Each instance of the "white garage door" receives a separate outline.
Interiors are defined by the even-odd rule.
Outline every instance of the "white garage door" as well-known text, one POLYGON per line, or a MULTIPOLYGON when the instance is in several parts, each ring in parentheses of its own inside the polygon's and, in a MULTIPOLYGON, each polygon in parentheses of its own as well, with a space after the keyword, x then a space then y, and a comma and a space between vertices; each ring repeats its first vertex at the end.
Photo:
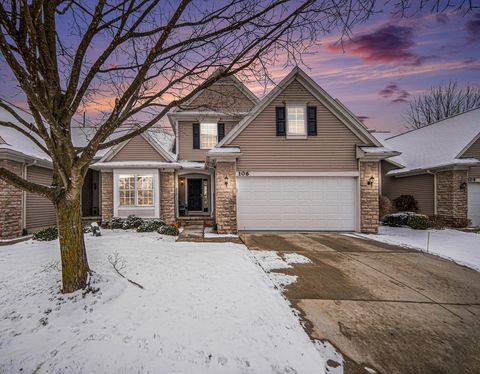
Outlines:
POLYGON ((355 229, 356 203, 356 178, 348 177, 251 177, 237 177, 238 198, 237 196, 238 222, 238 230, 330 230, 334 231, 341 230, 350 231, 355 229))
POLYGON ((468 214, 469 218, 472 222, 472 226, 480 226, 480 183, 469 183, 468 188, 468 214))

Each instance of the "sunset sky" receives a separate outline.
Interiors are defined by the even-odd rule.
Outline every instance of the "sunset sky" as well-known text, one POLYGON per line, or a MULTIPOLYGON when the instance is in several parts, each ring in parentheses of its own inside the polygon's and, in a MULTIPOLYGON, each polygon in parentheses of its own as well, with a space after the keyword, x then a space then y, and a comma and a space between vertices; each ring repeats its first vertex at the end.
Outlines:
MULTIPOLYGON (((480 8, 466 14, 457 12, 431 13, 427 11, 414 17, 402 18, 387 11, 375 15, 365 23, 354 28, 351 37, 343 39, 343 49, 339 42, 340 34, 330 34, 318 40, 318 44, 304 60, 306 66, 301 66, 314 80, 334 97, 339 99, 372 129, 400 132, 405 130, 403 117, 408 107, 408 102, 413 96, 423 93, 433 85, 446 83, 450 80, 457 80, 460 85, 467 84, 480 85, 480 8)), ((16 83, 7 72, 4 61, 0 58, 0 71, 1 97, 11 100, 19 104, 23 100, 16 83)), ((286 68, 280 63, 270 69, 277 84, 290 71, 291 67, 286 68)), ((260 97, 265 94, 264 88, 254 84, 248 86, 260 97)), ((115 99, 112 95, 98 97, 98 106, 104 100, 108 106, 115 99)), ((94 53, 103 49, 101 44, 95 46, 94 53)), ((59 25, 67 31, 70 25, 59 25)))
MULTIPOLYGON (((313 79, 333 96, 345 103, 355 114, 363 119, 369 128, 398 132, 405 131, 403 116, 408 107, 408 101, 412 96, 420 94, 434 85, 456 79, 461 84, 480 85, 480 10, 466 15, 455 13, 430 14, 404 19, 390 15, 382 14, 373 17, 365 24, 354 29, 354 33, 350 40, 344 40, 344 52, 338 44, 339 35, 332 35, 321 40, 321 45, 315 49, 314 54, 306 57, 307 71, 313 79)), ((280 80, 287 72, 280 67, 274 70, 274 76, 280 80)))

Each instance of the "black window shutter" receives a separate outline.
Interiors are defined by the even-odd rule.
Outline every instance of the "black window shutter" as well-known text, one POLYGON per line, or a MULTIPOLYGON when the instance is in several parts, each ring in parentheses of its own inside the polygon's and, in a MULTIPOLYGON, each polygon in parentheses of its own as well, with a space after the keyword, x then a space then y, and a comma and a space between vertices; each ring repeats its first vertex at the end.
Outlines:
POLYGON ((219 143, 224 137, 225 135, 225 125, 222 123, 218 123, 217 126, 217 137, 219 143))
POLYGON ((308 135, 311 136, 316 136, 317 134, 317 108, 313 106, 308 106, 307 109, 307 121, 308 135))
POLYGON ((286 134, 286 122, 285 107, 276 107, 276 135, 279 136, 285 136, 286 134))
POLYGON ((200 124, 198 123, 193 123, 193 149, 200 149, 200 124))

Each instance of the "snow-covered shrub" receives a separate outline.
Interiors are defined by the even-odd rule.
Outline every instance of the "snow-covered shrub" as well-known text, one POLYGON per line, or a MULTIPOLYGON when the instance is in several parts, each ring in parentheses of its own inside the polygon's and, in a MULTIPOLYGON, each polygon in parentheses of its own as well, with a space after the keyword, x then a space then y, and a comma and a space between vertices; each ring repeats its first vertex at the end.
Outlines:
POLYGON ((407 221, 407 225, 411 228, 415 229, 419 229, 423 230, 427 229, 431 227, 431 223, 429 217, 425 215, 417 214, 413 214, 408 217, 407 221))
POLYGON ((386 215, 392 213, 393 209, 393 206, 391 200, 387 197, 383 195, 379 195, 379 219, 381 219, 386 215))
POLYGON ((125 229, 135 229, 142 225, 144 222, 145 221, 141 218, 134 215, 130 215, 124 220, 122 228, 125 229))
POLYGON ((402 212, 417 212, 418 210, 418 204, 414 196, 410 195, 402 195, 397 198, 393 200, 394 205, 397 211, 402 212))
POLYGON ((396 227, 406 226, 409 216, 416 213, 410 212, 400 212, 398 213, 394 213, 385 215, 383 218, 382 223, 387 226, 396 227))
POLYGON ((58 237, 58 231, 57 227, 51 227, 35 233, 34 233, 32 237, 34 240, 43 241, 49 241, 56 240, 58 237))
POLYGON ((137 228, 137 232, 152 232, 156 231, 166 224, 162 220, 156 219, 150 219, 148 220, 144 220, 144 222, 137 228))
POLYGON ((119 229, 123 228, 124 220, 123 218, 119 217, 114 217, 110 219, 102 221, 101 225, 103 228, 112 229, 119 229))
POLYGON ((176 236, 179 234, 178 228, 174 226, 169 225, 165 225, 161 227, 160 228, 158 231, 159 234, 167 235, 176 236))

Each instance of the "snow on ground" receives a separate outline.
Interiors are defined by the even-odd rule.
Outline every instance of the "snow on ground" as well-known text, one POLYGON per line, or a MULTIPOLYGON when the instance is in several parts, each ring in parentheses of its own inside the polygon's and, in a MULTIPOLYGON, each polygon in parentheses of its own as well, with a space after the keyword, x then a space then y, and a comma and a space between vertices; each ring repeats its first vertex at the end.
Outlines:
POLYGON ((480 234, 449 229, 439 230, 414 230, 409 228, 380 226, 378 235, 370 234, 355 234, 355 235, 391 244, 399 245, 415 249, 433 254, 453 261, 457 263, 471 268, 480 271, 480 234), (431 237, 428 239, 429 233, 431 237))
POLYGON ((190 243, 159 240, 158 234, 103 230, 103 237, 86 236, 90 267, 95 270, 94 286, 101 288, 97 293, 65 295, 60 294, 59 252, 57 242, 39 242, 31 241, 0 247, 0 372, 83 373, 323 373, 325 365, 321 356, 302 328, 295 314, 262 270, 254 262, 246 246, 230 243, 190 243), (116 274, 106 257, 115 252, 125 261, 124 275, 144 286, 144 290, 134 286, 116 274))
POLYGON ((238 235, 234 234, 220 234, 216 233, 213 227, 205 227, 204 230, 204 238, 238 238, 238 235))
MULTIPOLYGON (((285 287, 296 282, 298 277, 295 274, 294 276, 273 271, 271 270, 278 270, 290 268, 295 264, 304 264, 313 262, 308 257, 295 253, 289 253, 283 254, 283 258, 279 256, 276 251, 251 251, 251 254, 254 259, 267 273, 274 285, 279 289, 283 291, 285 287)), ((333 345, 326 341, 315 340, 315 344, 317 349, 326 362, 327 373, 332 374, 343 374, 344 370, 344 360, 341 352, 337 351, 333 345)))

